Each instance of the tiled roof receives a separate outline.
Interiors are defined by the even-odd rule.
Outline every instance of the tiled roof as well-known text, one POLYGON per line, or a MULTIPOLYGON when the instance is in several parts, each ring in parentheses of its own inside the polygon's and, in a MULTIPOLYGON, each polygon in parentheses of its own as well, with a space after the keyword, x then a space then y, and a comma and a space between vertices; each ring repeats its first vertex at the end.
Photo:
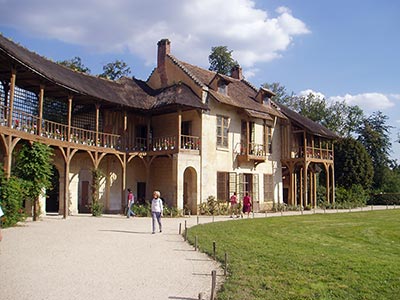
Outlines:
MULTIPOLYGON (((152 90, 145 82, 134 78, 122 78, 116 81, 109 80, 78 72, 51 61, 19 45, 4 37, 0 33, 0 79, 9 80, 10 66, 10 61, 20 67, 17 74, 18 84, 22 89, 25 85, 28 89, 43 82, 51 83, 54 87, 54 91, 59 90, 61 94, 65 94, 65 89, 78 97, 94 98, 112 104, 118 104, 135 109, 144 110, 154 109, 155 107, 160 108, 164 105, 169 105, 172 103, 199 108, 205 108, 200 99, 186 86, 176 87, 172 87, 169 89, 157 91, 152 90), (25 77, 30 80, 24 83, 22 79, 22 72, 26 73, 25 77), (176 95, 173 95, 172 91, 176 91, 176 95), (185 97, 183 100, 183 93, 185 97)), ((45 93, 48 94, 50 90, 48 88, 45 93)))
POLYGON ((318 123, 313 121, 307 117, 303 116, 296 112, 290 109, 286 106, 281 104, 275 103, 279 106, 281 110, 285 115, 299 126, 306 129, 306 130, 315 135, 327 138, 334 139, 338 138, 339 136, 337 134, 318 123))
MULTIPOLYGON (((267 113, 282 118, 287 118, 277 110, 272 107, 262 104, 256 101, 257 89, 244 79, 240 80, 221 74, 217 75, 229 82, 227 96, 211 89, 209 91, 210 95, 219 102, 236 107, 253 110, 262 113, 267 113)), ((180 61, 171 55, 169 55, 176 65, 180 67, 184 72, 198 84, 201 86, 209 86, 217 74, 216 72, 210 71, 188 63, 180 61)))

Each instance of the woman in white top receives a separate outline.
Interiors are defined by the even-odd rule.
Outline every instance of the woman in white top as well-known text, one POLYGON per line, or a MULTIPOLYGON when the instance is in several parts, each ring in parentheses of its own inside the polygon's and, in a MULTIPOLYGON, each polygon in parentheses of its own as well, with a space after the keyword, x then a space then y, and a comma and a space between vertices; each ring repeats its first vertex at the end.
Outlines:
POLYGON ((162 201, 160 197, 160 192, 158 191, 154 191, 153 194, 153 198, 151 204, 152 224, 152 234, 154 234, 155 233, 156 221, 157 220, 159 227, 159 231, 162 232, 162 229, 161 218, 163 215, 163 205, 162 201))

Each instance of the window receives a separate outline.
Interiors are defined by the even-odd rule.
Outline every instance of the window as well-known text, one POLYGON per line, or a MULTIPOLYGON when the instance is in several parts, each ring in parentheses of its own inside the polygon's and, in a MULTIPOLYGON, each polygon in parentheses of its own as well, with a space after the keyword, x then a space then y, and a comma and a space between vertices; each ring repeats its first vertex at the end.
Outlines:
POLYGON ((228 148, 228 134, 229 122, 229 118, 227 117, 221 116, 217 116, 217 146, 219 147, 223 147, 228 148))
POLYGON ((236 192, 236 173, 222 172, 217 172, 217 200, 222 201, 228 201, 233 193, 234 192, 236 192))
POLYGON ((258 202, 259 198, 258 192, 259 188, 258 179, 258 174, 252 174, 247 173, 243 174, 239 174, 238 176, 239 184, 238 183, 239 191, 239 195, 242 199, 247 191, 249 193, 251 197, 253 202, 258 202))
POLYGON ((190 121, 182 121, 181 126, 181 133, 182 135, 186 135, 191 136, 192 134, 192 122, 190 121))
POLYGON ((274 190, 273 181, 273 175, 271 174, 264 174, 264 202, 269 201, 273 201, 274 197, 273 188, 274 190))
POLYGON ((265 140, 266 149, 267 153, 272 153, 272 127, 271 127, 267 125, 265 127, 265 136, 266 142, 265 140))
POLYGON ((227 95, 227 86, 225 82, 221 81, 219 81, 218 84, 218 92, 222 94, 227 95))

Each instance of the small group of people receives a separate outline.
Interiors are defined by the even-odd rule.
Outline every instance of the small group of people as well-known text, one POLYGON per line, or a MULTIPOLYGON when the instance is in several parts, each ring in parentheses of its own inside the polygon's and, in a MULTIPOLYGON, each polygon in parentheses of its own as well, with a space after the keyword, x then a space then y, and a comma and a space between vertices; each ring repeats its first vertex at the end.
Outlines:
POLYGON ((237 218, 242 217, 243 217, 243 214, 247 214, 248 218, 251 211, 251 205, 252 207, 251 198, 248 192, 246 192, 242 202, 242 212, 239 211, 239 203, 238 199, 237 194, 235 191, 230 198, 230 209, 231 217, 232 219, 235 214, 237 218))
MULTIPOLYGON (((156 221, 158 224, 159 231, 161 234, 162 230, 162 227, 161 218, 163 215, 163 202, 160 196, 162 196, 161 195, 160 191, 154 191, 153 194, 153 198, 151 202, 151 206, 152 226, 152 234, 155 234, 156 228, 156 221)), ((130 218, 130 216, 135 216, 135 214, 133 210, 133 206, 135 202, 135 198, 131 190, 132 189, 128 189, 127 204, 127 218, 130 218)))

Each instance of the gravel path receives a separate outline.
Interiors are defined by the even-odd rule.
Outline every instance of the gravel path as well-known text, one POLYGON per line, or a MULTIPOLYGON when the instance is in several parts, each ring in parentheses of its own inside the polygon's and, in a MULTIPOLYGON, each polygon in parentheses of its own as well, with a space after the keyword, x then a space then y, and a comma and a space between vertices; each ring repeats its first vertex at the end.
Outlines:
MULTIPOLYGON (((3 229, 3 240, 0 244, 0 300, 79 299, 108 299, 180 299, 184 300, 197 299, 199 292, 203 292, 209 298, 211 287, 211 271, 216 269, 218 275, 224 274, 218 265, 204 254, 197 252, 178 235, 179 223, 183 226, 186 219, 188 228, 197 222, 196 217, 181 219, 163 218, 163 233, 151 234, 151 218, 127 218, 120 216, 104 216, 98 219, 81 214, 64 220, 59 217, 44 217, 42 221, 25 223, 18 227, 3 229)), ((211 221, 203 218, 202 222, 211 221)))
MULTIPOLYGON (((165 299, 196 300, 200 292, 204 293, 206 299, 210 299, 211 281, 211 270, 217 270, 219 285, 224 277, 219 265, 204 254, 197 252, 182 239, 178 232, 180 223, 184 228, 185 220, 189 228, 197 223, 197 217, 183 218, 163 218, 163 233, 151 234, 151 218, 129 218, 114 215, 97 218, 86 215, 79 215, 63 220, 60 216, 44 217, 42 221, 34 222, 29 221, 17 227, 3 229, 3 240, 0 244, 0 300, 75 300, 151 299, 161 300, 165 299)), ((348 212, 389 209, 397 207, 376 206, 362 209, 344 210, 319 210, 305 211, 303 214, 348 212)), ((300 215, 301 211, 250 215, 258 218, 300 215)), ((220 217, 200 217, 200 223, 231 220, 228 216, 220 217)))

